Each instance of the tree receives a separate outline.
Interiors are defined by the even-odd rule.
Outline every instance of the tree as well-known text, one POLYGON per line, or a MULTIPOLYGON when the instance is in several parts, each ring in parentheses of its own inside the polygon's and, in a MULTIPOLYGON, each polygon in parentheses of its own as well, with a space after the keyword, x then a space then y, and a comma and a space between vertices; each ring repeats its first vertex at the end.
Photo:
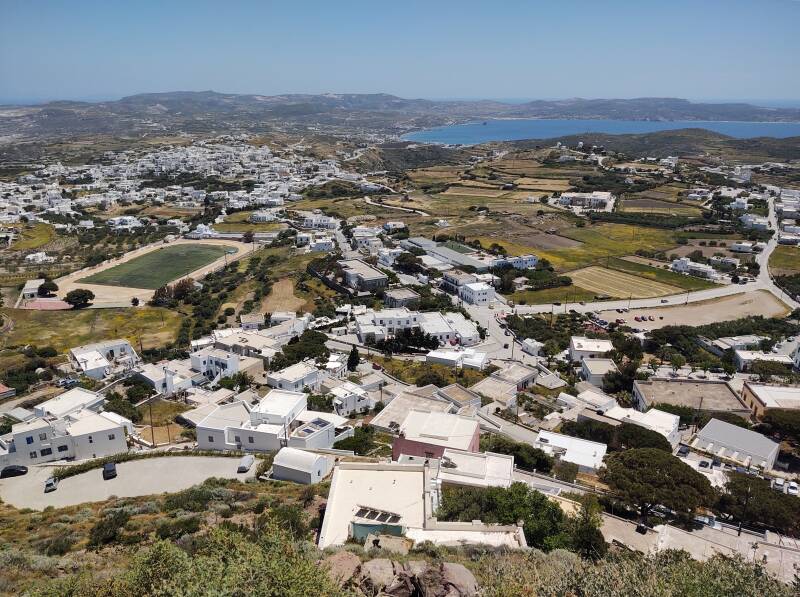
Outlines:
POLYGON ((675 353, 670 356, 670 363, 674 372, 676 372, 682 368, 686 363, 686 359, 680 353, 675 353))
POLYGON ((736 372, 736 368, 734 364, 730 362, 723 362, 722 366, 724 371, 726 375, 730 377, 731 376, 736 372))
POLYGON ((38 296, 43 297, 47 297, 51 296, 58 291, 58 286, 53 281, 49 279, 45 279, 45 281, 38 287, 37 292, 38 296))
POLYGON ((68 292, 64 299, 65 302, 71 305, 75 309, 79 309, 87 307, 95 297, 94 293, 87 289, 81 289, 79 288, 68 292))
POLYGON ((570 542, 563 513, 558 505, 550 500, 543 494, 533 489, 525 483, 515 482, 509 488, 497 487, 482 488, 459 486, 444 486, 442 490, 442 499, 436 515, 440 520, 468 522, 476 519, 490 524, 495 523, 511 525, 522 521, 526 539, 529 546, 545 550, 568 546, 570 542))
POLYGON ((347 450, 351 450, 358 455, 367 455, 376 445, 374 441, 374 429, 368 425, 355 428, 353 436, 346 438, 335 443, 333 447, 336 449, 347 450))
POLYGON ((729 472, 724 492, 720 495, 716 508, 720 512, 730 517, 743 526, 748 526, 754 523, 760 526, 769 528, 785 534, 796 535, 800 528, 800 501, 797 497, 775 491, 770 487, 770 481, 740 473, 729 472))
POLYGON ((169 306, 174 303, 172 287, 164 285, 155 290, 150 302, 151 306, 169 306))
POLYGON ((761 428, 769 434, 775 433, 779 434, 783 439, 796 443, 800 443, 800 411, 788 409, 770 409, 763 415, 761 428))
POLYGON ((442 375, 435 371, 424 371, 417 376, 414 383, 419 386, 433 385, 439 387, 443 387, 446 383, 442 375))
POLYGON ((252 243, 254 240, 254 232, 249 230, 244 233, 242 237, 242 241, 245 243, 252 243))
POLYGON ((620 366, 618 370, 614 371, 610 371, 603 376, 603 388, 607 393, 616 394, 620 392, 631 392, 633 388, 633 384, 638 372, 640 361, 629 361, 620 366))
POLYGON ((107 400, 104 406, 105 411, 116 413, 136 423, 140 422, 142 419, 142 415, 130 401, 125 399, 120 394, 112 393, 107 396, 107 400))
POLYGON ((773 376, 783 377, 791 373, 791 367, 778 362, 763 360, 756 360, 751 364, 750 372, 759 376, 759 381, 766 382, 770 381, 773 376))
POLYGON ((609 456, 601 473, 601 479, 610 486, 612 491, 624 503, 636 509, 644 522, 654 506, 662 505, 681 514, 692 514, 698 506, 712 504, 714 492, 707 478, 667 452, 653 448, 642 448, 615 453, 609 456))
POLYGON ((514 465, 523 470, 532 471, 538 471, 547 473, 553 468, 553 458, 541 450, 523 442, 518 442, 496 434, 488 434, 480 436, 480 450, 509 455, 514 456, 514 465))
POLYGON ((359 352, 356 346, 353 346, 348 356, 347 365, 347 369, 352 372, 356 370, 360 360, 359 352))
POLYGON ((178 301, 182 301, 190 294, 194 291, 194 281, 190 278, 185 278, 180 280, 173 285, 171 294, 174 299, 178 301))
POLYGON ((602 525, 602 508, 594 494, 586 493, 580 497, 581 509, 568 520, 569 533, 571 537, 571 548, 584 558, 596 561, 604 557, 608 551, 608 546, 600 529, 602 525))

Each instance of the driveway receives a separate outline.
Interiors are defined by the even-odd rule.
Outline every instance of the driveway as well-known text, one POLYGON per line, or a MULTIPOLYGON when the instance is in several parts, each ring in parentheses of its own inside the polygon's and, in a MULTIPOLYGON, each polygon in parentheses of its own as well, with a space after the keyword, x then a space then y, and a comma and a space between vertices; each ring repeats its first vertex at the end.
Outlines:
POLYGON ((161 457, 125 462, 117 465, 118 477, 104 482, 100 468, 62 480, 56 491, 47 494, 43 492, 45 480, 52 475, 54 468, 49 466, 30 467, 28 475, 0 480, 0 499, 14 507, 41 510, 49 506, 60 508, 88 502, 104 501, 112 496, 123 497, 135 497, 154 494, 176 492, 201 483, 211 477, 244 480, 255 475, 256 463, 248 473, 241 474, 235 473, 240 458, 230 457, 173 456, 161 457))

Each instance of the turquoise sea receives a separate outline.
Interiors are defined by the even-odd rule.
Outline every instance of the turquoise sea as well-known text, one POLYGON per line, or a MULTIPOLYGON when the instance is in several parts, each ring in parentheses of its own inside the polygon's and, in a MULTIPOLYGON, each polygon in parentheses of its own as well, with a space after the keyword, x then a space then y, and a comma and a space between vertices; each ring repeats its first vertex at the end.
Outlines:
POLYGON ((701 128, 738 138, 769 137, 782 138, 800 136, 800 122, 781 123, 763 122, 698 121, 651 121, 521 119, 517 120, 491 120, 434 128, 403 135, 404 140, 429 143, 470 145, 494 141, 506 141, 526 139, 547 139, 589 133, 632 134, 691 128, 701 128))

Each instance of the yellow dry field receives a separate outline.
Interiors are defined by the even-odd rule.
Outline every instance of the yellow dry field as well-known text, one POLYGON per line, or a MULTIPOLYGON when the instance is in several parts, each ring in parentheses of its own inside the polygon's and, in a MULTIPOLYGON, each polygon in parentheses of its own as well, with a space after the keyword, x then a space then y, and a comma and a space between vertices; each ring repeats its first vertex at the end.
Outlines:
POLYGON ((452 186, 440 194, 445 195, 474 196, 483 197, 499 197, 507 193, 507 191, 496 189, 485 188, 485 187, 478 188, 462 186, 452 186))
POLYGON ((547 191, 560 192, 567 191, 570 187, 569 180, 563 179, 553 179, 537 178, 523 177, 513 181, 522 189, 527 189, 547 191))
POLYGON ((273 313, 277 311, 295 311, 303 305, 306 301, 294 295, 294 281, 290 278, 285 278, 273 284, 270 294, 264 300, 262 304, 262 311, 269 313, 273 313))
POLYGON ((573 280, 574 285, 599 294, 605 294, 612 297, 624 298, 628 297, 637 298, 646 298, 681 293, 681 289, 670 285, 642 278, 629 274, 596 266, 590 266, 566 274, 573 280))

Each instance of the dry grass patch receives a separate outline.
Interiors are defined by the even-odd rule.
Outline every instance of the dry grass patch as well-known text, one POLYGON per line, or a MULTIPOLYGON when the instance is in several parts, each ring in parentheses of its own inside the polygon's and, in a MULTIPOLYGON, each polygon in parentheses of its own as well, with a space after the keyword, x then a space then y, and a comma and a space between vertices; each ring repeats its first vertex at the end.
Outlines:
POLYGON ((294 291, 294 280, 290 278, 284 278, 274 283, 269 295, 263 299, 262 306, 262 311, 269 313, 280 311, 296 311, 307 302, 302 298, 295 296, 294 291))

